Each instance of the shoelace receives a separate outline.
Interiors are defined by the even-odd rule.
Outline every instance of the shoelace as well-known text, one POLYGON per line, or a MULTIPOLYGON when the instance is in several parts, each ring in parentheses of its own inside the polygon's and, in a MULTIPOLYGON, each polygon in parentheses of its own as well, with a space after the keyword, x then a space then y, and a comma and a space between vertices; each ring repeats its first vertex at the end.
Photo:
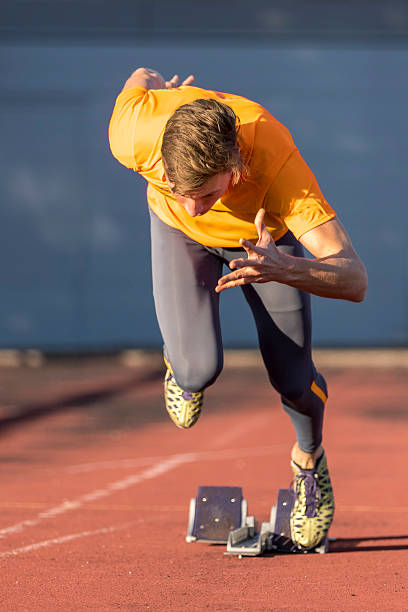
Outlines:
POLYGON ((311 518, 316 515, 317 507, 319 501, 321 497, 320 487, 318 485, 314 473, 310 472, 306 472, 302 470, 296 478, 296 490, 297 496, 300 489, 302 481, 304 483, 305 497, 306 508, 305 517, 311 518))
MULTIPOLYGON (((187 400, 185 401, 190 401, 194 399, 193 394, 192 392, 183 391, 182 394, 183 399, 187 400)), ((169 380, 168 378, 169 382, 171 380, 175 382, 177 384, 174 377, 173 373, 170 373, 169 380)))

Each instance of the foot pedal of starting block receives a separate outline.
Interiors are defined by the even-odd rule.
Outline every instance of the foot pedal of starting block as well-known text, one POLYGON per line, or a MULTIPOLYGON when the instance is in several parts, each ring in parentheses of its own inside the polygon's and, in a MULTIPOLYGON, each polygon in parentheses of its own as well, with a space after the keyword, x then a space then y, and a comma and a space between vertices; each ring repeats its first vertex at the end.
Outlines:
POLYGON ((192 498, 190 502, 188 530, 186 538, 186 542, 197 542, 202 541, 212 543, 227 543, 230 532, 247 525, 247 503, 243 496, 241 487, 219 486, 199 486, 196 498, 192 498))
POLYGON ((273 506, 271 510, 270 522, 272 529, 272 537, 271 546, 276 552, 299 553, 308 553, 315 552, 321 554, 329 552, 329 538, 326 536, 315 548, 307 549, 300 547, 291 539, 290 517, 295 501, 295 492, 291 489, 280 489, 278 492, 278 498, 276 506, 273 506))
POLYGON ((272 527, 272 545, 275 550, 281 552, 294 552, 298 551, 298 546, 291 540, 290 516, 295 500, 295 491, 288 489, 280 489, 278 492, 278 497, 276 506, 273 506, 271 510, 270 522, 272 527))

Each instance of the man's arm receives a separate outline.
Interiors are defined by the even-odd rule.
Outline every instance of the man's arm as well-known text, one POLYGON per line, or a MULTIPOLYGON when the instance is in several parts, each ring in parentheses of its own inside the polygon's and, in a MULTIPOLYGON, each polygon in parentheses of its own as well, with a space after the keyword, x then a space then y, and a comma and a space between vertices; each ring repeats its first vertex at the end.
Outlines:
MULTIPOLYGON (((142 67, 135 70, 125 83, 125 84, 122 90, 123 91, 132 87, 143 87, 147 89, 169 89, 180 86, 179 77, 176 73, 168 82, 156 71, 152 69, 142 67)), ((191 85, 194 81, 194 76, 190 75, 180 84, 185 85, 191 85)))
POLYGON ((278 250, 264 223, 265 210, 261 209, 256 216, 255 223, 259 238, 256 246, 246 240, 240 240, 241 244, 248 254, 248 259, 234 259, 229 266, 234 271, 219 279, 216 289, 218 293, 230 287, 251 283, 276 281, 322 297, 342 299, 359 302, 364 299, 367 286, 367 275, 364 265, 354 250, 345 229, 337 219, 333 219, 307 232, 300 238, 300 242, 314 255, 315 259, 300 258, 287 255, 278 250))

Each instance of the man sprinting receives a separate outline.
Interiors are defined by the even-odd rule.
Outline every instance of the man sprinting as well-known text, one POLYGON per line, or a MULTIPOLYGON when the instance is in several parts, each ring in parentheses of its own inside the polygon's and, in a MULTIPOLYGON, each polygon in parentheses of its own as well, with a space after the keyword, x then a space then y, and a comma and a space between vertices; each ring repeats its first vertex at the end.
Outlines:
POLYGON ((291 516, 292 539, 300 548, 314 548, 326 535, 334 516, 334 498, 322 441, 323 414, 327 395, 326 381, 313 364, 311 353, 311 329, 310 294, 358 302, 364 299, 367 282, 366 272, 335 212, 323 196, 312 172, 302 158, 288 130, 260 105, 240 96, 193 87, 194 77, 190 76, 180 86, 177 74, 167 82, 155 69, 139 68, 128 79, 116 101, 109 129, 110 149, 120 163, 142 175, 148 182, 147 193, 151 222, 153 288, 156 311, 164 343, 166 409, 178 427, 189 428, 195 424, 202 410, 204 390, 216 380, 222 369, 223 355, 219 314, 219 294, 230 287, 241 286, 256 323, 260 349, 271 384, 281 396, 282 405, 293 423, 296 439, 291 454, 296 499, 291 516), (304 258, 302 244, 313 255, 313 259, 304 258), (231 271, 222 277, 223 264, 228 264, 231 271))

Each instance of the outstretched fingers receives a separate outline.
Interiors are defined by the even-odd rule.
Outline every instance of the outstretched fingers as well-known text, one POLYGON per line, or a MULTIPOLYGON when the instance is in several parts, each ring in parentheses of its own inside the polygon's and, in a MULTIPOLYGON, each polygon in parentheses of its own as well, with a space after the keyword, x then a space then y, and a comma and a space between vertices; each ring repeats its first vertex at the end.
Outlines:
POLYGON ((174 88, 178 86, 179 82, 179 77, 176 73, 169 81, 166 81, 165 86, 166 84, 166 88, 174 88))
POLYGON ((245 239, 239 240, 240 244, 246 252, 247 257, 232 260, 229 265, 232 272, 220 278, 215 289, 217 293, 229 288, 247 284, 267 282, 276 278, 275 271, 278 254, 278 250, 264 222, 265 213, 265 209, 260 209, 257 214, 254 222, 258 233, 258 240, 256 245, 245 239))
POLYGON ((257 260, 254 259, 249 257, 248 258, 244 258, 236 259, 232 260, 229 264, 229 269, 233 270, 256 265, 257 261, 257 260))
POLYGON ((258 241, 256 245, 261 246, 266 248, 269 244, 271 242, 272 238, 266 226, 264 221, 265 215, 265 209, 261 208, 256 215, 254 223, 258 234, 258 241))
POLYGON ((218 293, 226 289, 246 284, 250 281, 246 277, 240 276, 238 272, 234 272, 226 275, 220 278, 216 287, 215 286, 215 291, 218 293))
POLYGON ((259 258, 259 256, 265 255, 264 254, 264 250, 259 244, 259 240, 256 246, 251 242, 247 240, 243 239, 240 240, 240 245, 244 248, 248 255, 248 257, 259 258))
MULTIPOLYGON (((180 85, 180 81, 179 75, 175 74, 169 81, 166 81, 165 85, 167 89, 179 87, 178 86, 180 85)), ((191 85, 194 81, 195 80, 194 75, 189 75, 181 84, 182 85, 191 85)))
POLYGON ((245 269, 241 269, 241 265, 237 270, 225 275, 219 279, 215 291, 218 293, 226 289, 253 283, 263 282, 263 275, 261 271, 255 267, 253 267, 246 265, 245 269))
POLYGON ((182 85, 192 85, 190 84, 194 83, 195 79, 194 75, 189 75, 182 83, 182 85))

